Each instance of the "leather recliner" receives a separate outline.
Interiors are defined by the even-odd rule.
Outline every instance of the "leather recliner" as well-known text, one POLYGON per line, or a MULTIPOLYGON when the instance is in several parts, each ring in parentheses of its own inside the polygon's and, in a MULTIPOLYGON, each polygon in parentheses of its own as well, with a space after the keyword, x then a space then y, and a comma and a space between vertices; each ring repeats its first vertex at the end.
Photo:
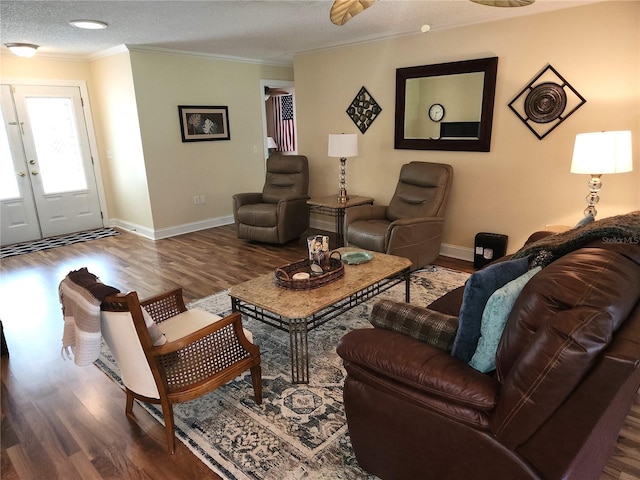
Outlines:
POLYGON ((267 159, 265 183, 262 192, 248 193, 241 193, 233 195, 233 212, 238 238, 268 243, 283 244, 301 236, 309 227, 308 197, 309 174, 308 160, 306 156, 296 155, 287 156, 275 154, 267 159))
POLYGON ((412 261, 411 270, 419 269, 433 262, 439 255, 446 208, 453 177, 453 169, 450 165, 425 162, 411 162, 402 166, 396 190, 388 206, 380 205, 368 205, 349 208, 346 212, 345 223, 346 241, 347 245, 388 254, 406 257, 412 261))

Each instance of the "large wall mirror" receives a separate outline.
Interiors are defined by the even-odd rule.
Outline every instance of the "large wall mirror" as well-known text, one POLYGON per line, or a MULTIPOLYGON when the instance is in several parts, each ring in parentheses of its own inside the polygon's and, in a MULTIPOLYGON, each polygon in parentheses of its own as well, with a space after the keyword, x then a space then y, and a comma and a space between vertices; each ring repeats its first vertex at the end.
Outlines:
POLYGON ((395 149, 401 149, 467 151, 490 151, 491 136, 498 57, 487 58, 403 68, 396 69, 395 149))

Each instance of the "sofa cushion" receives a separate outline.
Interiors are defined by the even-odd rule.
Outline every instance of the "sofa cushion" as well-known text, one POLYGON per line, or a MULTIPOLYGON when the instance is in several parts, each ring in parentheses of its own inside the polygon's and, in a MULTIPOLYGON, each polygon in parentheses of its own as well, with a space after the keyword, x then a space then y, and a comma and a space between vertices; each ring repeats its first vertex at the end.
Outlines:
POLYGON ((442 350, 450 351, 456 334, 458 323, 458 318, 453 316, 405 303, 388 300, 380 300, 374 305, 370 318, 371 324, 375 327, 394 331, 411 337, 434 346, 442 350))
POLYGON ((470 361, 476 349, 480 334, 482 314, 489 297, 499 288, 528 271, 528 261, 525 257, 521 259, 504 261, 492 264, 474 273, 466 282, 459 317, 458 331, 454 341, 451 354, 466 363, 470 361))
POLYGON ((532 277, 543 268, 535 267, 524 274, 495 291, 488 300, 482 315, 481 328, 481 334, 477 348, 469 364, 473 368, 484 373, 495 370, 495 357, 498 345, 508 318, 515 303, 523 288, 532 277))

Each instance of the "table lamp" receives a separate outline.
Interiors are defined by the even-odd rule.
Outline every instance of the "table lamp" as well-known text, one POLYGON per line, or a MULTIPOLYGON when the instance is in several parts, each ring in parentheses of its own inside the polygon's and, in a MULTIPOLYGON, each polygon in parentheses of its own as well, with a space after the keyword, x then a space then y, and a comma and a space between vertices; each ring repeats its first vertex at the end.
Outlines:
POLYGON ((356 157, 358 154, 357 134, 329 134, 328 151, 328 156, 333 157, 340 158, 339 187, 338 202, 342 204, 347 204, 348 198, 346 187, 346 157, 356 157))
POLYGON ((602 186, 600 176, 604 174, 628 172, 632 171, 632 154, 631 131, 604 131, 600 132, 583 133, 576 136, 570 173, 591 174, 591 179, 587 185, 590 193, 586 196, 587 207, 584 211, 585 217, 590 216, 595 217, 597 213, 595 206, 599 200, 598 192, 602 186))
POLYGON ((273 137, 267 137, 267 147, 269 154, 270 157, 272 153, 272 151, 277 149, 277 145, 273 137))

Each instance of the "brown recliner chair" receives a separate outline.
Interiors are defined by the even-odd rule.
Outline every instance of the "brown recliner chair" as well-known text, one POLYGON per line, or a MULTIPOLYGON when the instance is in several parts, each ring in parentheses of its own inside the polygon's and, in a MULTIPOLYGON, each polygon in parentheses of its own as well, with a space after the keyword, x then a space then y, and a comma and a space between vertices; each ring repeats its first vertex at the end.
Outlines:
POLYGON ((268 243, 283 244, 300 236, 309 228, 308 198, 309 170, 307 157, 299 155, 286 156, 276 154, 267 159, 265 184, 261 193, 241 193, 233 195, 233 212, 238 238, 268 243))
POLYGON ((347 210, 345 220, 346 241, 348 245, 383 253, 406 257, 412 261, 411 270, 419 269, 433 262, 439 255, 445 212, 453 177, 453 169, 450 165, 424 162, 411 162, 402 166, 396 190, 388 206, 372 205, 354 207, 347 210))

